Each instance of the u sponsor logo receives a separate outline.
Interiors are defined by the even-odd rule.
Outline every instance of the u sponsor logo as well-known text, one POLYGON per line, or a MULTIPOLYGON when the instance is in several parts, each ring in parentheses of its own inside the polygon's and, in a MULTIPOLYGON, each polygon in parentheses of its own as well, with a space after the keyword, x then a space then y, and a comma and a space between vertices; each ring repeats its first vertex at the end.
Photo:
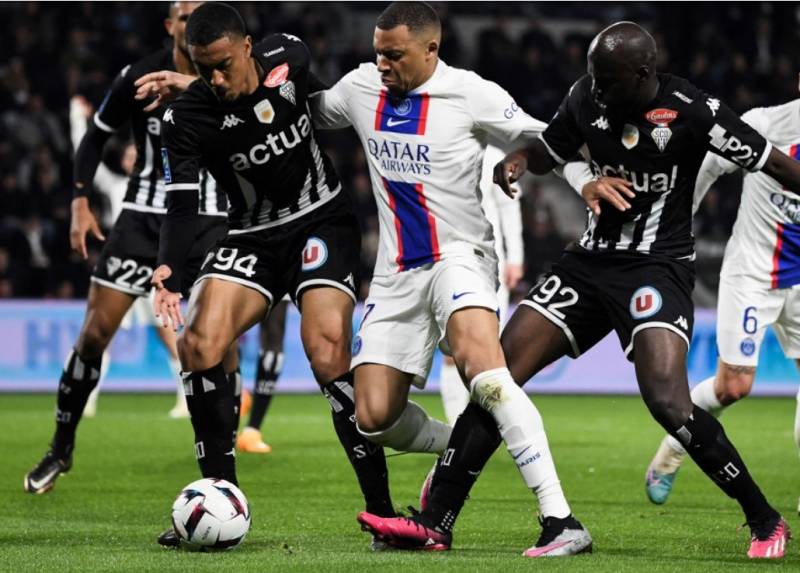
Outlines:
POLYGON ((629 310, 632 317, 636 320, 652 316, 660 310, 662 305, 662 298, 658 290, 649 286, 643 286, 636 290, 631 298, 629 310))
POLYGON ((305 246, 302 253, 302 261, 301 270, 305 272, 319 268, 326 262, 328 255, 328 249, 326 243, 322 240, 316 237, 310 237, 305 246))

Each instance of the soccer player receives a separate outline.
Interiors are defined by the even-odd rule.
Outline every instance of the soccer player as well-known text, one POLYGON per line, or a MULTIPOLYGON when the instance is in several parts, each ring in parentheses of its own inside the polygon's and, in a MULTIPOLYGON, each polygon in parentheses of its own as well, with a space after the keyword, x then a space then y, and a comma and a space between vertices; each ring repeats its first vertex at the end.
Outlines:
MULTIPOLYGON (((301 311, 301 338, 313 372, 331 407, 334 429, 356 473, 369 511, 393 516, 384 452, 358 433, 355 423, 352 378, 349 371, 352 313, 355 307, 361 232, 349 198, 342 188, 330 161, 318 145, 308 111, 307 96, 316 83, 309 71, 310 56, 307 47, 294 35, 276 34, 254 46, 238 11, 225 3, 207 2, 196 9, 188 21, 186 32, 190 55, 202 81, 193 81, 164 113, 162 140, 168 211, 161 235, 159 266, 152 277, 157 289, 155 311, 176 326, 184 323, 179 304, 179 286, 196 227, 201 165, 205 167, 227 191, 230 203, 227 235, 209 252, 191 296, 186 325, 177 342, 195 437, 195 451, 202 475, 237 482, 231 436, 236 427, 232 405, 233 395, 221 363, 226 350, 242 333, 263 318, 271 307, 288 292, 301 311)), ((166 546, 177 542, 170 529, 158 541, 166 546)))
MULTIPOLYGON (((137 153, 136 164, 129 180, 122 211, 115 224, 92 274, 85 318, 77 341, 65 364, 58 388, 55 433, 49 449, 43 458, 24 478, 24 491, 40 494, 52 489, 58 476, 70 470, 77 427, 87 400, 99 380, 103 354, 124 317, 137 298, 148 294, 158 249, 159 231, 166 210, 164 182, 159 157, 162 108, 145 112, 145 105, 135 99, 134 80, 149 72, 166 68, 188 74, 193 72, 186 51, 184 34, 185 22, 197 3, 178 2, 171 4, 165 26, 173 41, 171 47, 162 49, 123 69, 114 81, 76 153, 70 239, 72 248, 87 259, 86 236, 90 232, 96 239, 104 239, 97 221, 90 210, 88 197, 104 144, 115 130, 130 122, 137 153)), ((194 247, 190 255, 189 272, 197 273, 205 251, 224 233, 226 226, 226 197, 216 191, 216 183, 205 172, 194 194, 198 197, 200 219, 191 236, 194 247)), ((188 285, 178 284, 175 288, 181 292, 188 285)))
POLYGON ((271 446, 263 441, 261 433, 261 426, 271 403, 284 362, 283 343, 285 332, 285 321, 289 298, 285 296, 269 313, 266 319, 261 321, 259 334, 260 348, 256 369, 252 398, 252 404, 248 421, 246 425, 239 433, 237 437, 237 448, 240 452, 265 454, 272 451, 271 446))
MULTIPOLYGON (((520 205, 517 199, 519 189, 514 185, 515 196, 513 200, 509 199, 499 186, 494 183, 492 178, 494 165, 504 157, 503 151, 496 147, 489 145, 484 155, 480 186, 482 197, 481 205, 492 227, 495 251, 498 257, 499 280, 500 285, 497 291, 500 325, 504 324, 507 318, 510 291, 514 289, 523 275, 523 252, 522 225, 520 205)), ((440 373, 440 391, 447 421, 452 427, 469 402, 469 394, 451 357, 443 355, 440 373)))
MULTIPOLYGON (((180 376, 180 365, 177 358, 176 335, 170 328, 159 328, 152 309, 152 305, 145 297, 138 297, 120 324, 120 328, 130 328, 135 318, 156 326, 156 331, 169 354, 168 365, 177 385, 176 392, 176 404, 169 412, 170 418, 185 418, 189 416, 180 376)), ((125 176, 114 172, 102 162, 98 164, 92 184, 95 189, 105 195, 110 205, 108 216, 104 221, 105 226, 112 226, 121 212, 128 186, 128 182, 136 163, 136 147, 131 143, 124 147, 120 161, 125 176)), ((74 149, 77 149, 87 130, 87 123, 92 120, 94 109, 82 96, 74 96, 70 101, 70 134, 74 149)), ((110 360, 108 349, 103 354, 100 376, 97 384, 90 394, 83 411, 83 417, 92 417, 96 415, 98 396, 108 370, 110 360)))
MULTIPOLYGON (((691 391, 692 403, 717 418, 726 408, 749 394, 753 384, 761 344, 768 326, 772 326, 787 357, 793 359, 800 365, 800 317, 795 316, 800 300, 796 286, 800 283, 800 227, 798 223, 798 197, 761 171, 744 175, 742 197, 732 235, 727 244, 720 274, 717 321, 718 368, 715 375, 697 384, 691 391)), ((800 156, 800 98, 779 106, 751 109, 741 118, 781 151, 796 159, 800 156)), ((646 475, 646 493, 651 502, 658 504, 666 502, 686 453, 680 442, 668 434, 662 441, 646 475)), ((698 177, 694 201, 695 209, 718 176, 738 170, 740 166, 710 152, 705 158, 698 177)), ((795 441, 800 449, 800 392, 794 426, 795 441)))
MULTIPOLYGON (((590 214, 586 231, 579 242, 570 246, 548 276, 535 286, 511 318, 501 338, 513 377, 520 385, 562 355, 578 357, 614 329, 627 357, 633 360, 642 397, 655 420, 680 442, 699 466, 727 495, 739 502, 752 533, 749 558, 782 558, 789 535, 788 525, 765 498, 717 420, 691 402, 686 375, 686 357, 692 329, 693 239, 691 232, 692 199, 697 172, 708 150, 752 171, 764 171, 792 190, 800 190, 800 165, 776 149, 720 102, 679 77, 655 72, 656 44, 651 35, 633 22, 618 22, 599 33, 589 47, 587 75, 576 81, 542 136, 525 148, 511 154, 495 167, 495 181, 504 187, 528 169, 541 175, 574 156, 584 144, 588 147, 595 175, 625 177, 631 186, 629 208, 619 213, 602 204, 590 214)), ((467 409, 457 422, 449 448, 455 448, 450 466, 437 468, 428 504, 433 508, 412 519, 426 531, 442 527, 442 507, 456 514, 473 482, 499 442, 497 435, 481 434, 483 413, 467 409)), ((407 528, 392 543, 411 543, 420 537, 407 528)))
MULTIPOLYGON (((490 414, 476 421, 497 434, 497 426, 528 487, 536 494, 546 519, 543 534, 529 555, 572 554, 591 549, 591 536, 572 515, 558 479, 539 412, 511 377, 500 347, 497 311, 497 261, 491 227, 481 208, 479 187, 484 149, 490 140, 505 148, 519 138, 534 138, 545 126, 522 111, 505 90, 473 73, 448 66, 438 58, 442 27, 434 10, 424 2, 394 2, 378 18, 373 42, 377 57, 377 64, 363 64, 340 80, 333 88, 314 95, 311 103, 317 125, 327 128, 354 127, 365 149, 379 213, 381 238, 376 266, 360 331, 355 337, 352 366, 355 370, 356 416, 361 433, 374 442, 397 450, 442 453, 440 468, 449 467, 457 451, 446 446, 451 427, 430 418, 421 407, 407 398, 412 385, 423 386, 437 345, 443 343, 451 353, 464 381, 468 381, 473 401, 482 403, 490 414)), ((451 523, 456 514, 444 512, 434 528, 418 528, 413 520, 389 520, 399 527, 424 533, 412 543, 434 551, 451 547, 451 523)), ((387 537, 384 517, 361 513, 358 521, 380 538, 387 537)), ((469 427, 462 426, 455 439, 459 441, 469 427)))

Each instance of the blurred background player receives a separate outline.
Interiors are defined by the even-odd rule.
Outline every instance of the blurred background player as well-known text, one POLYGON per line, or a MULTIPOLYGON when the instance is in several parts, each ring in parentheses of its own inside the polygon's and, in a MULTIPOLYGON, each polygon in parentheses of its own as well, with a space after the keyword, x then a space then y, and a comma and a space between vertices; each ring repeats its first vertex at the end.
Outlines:
MULTIPOLYGON (((498 259, 499 279, 500 285, 497 291, 500 323, 504 324, 507 317, 510 293, 522 277, 524 257, 521 213, 519 202, 519 187, 514 185, 515 196, 510 199, 492 179, 494 165, 504 157, 503 151, 492 145, 488 145, 484 157, 480 186, 483 197, 481 203, 484 213, 491 224, 495 240, 494 244, 498 259)), ((443 355, 440 373, 440 391, 447 420, 450 425, 454 425, 457 418, 469 402, 469 392, 465 387, 451 356, 443 355)))
MULTIPOLYGON (((98 382, 102 366, 102 356, 124 317, 138 297, 146 297, 151 289, 150 281, 156 261, 161 224, 166 212, 166 195, 160 159, 162 108, 145 111, 145 103, 135 100, 135 79, 154 70, 171 69, 186 74, 195 73, 186 52, 184 32, 187 18, 195 8, 196 3, 180 2, 171 4, 164 25, 173 42, 171 46, 160 50, 123 69, 114 81, 75 154, 74 191, 70 237, 71 247, 87 259, 86 235, 90 233, 97 239, 104 240, 99 224, 90 209, 88 198, 105 143, 118 128, 130 123, 137 154, 135 167, 129 180, 123 207, 92 274, 85 318, 76 344, 66 361, 58 388, 56 414, 56 430, 49 449, 42 459, 24 478, 24 490, 30 493, 44 493, 52 489, 58 476, 71 468, 77 427, 90 394, 98 382)), ((191 273, 196 273, 206 252, 226 230, 226 197, 218 192, 214 180, 204 173, 198 191, 200 221, 192 238, 191 273)), ((187 285, 178 287, 182 292, 187 285)))
MULTIPOLYGON (((691 397, 694 404, 717 418, 726 408, 749 394, 753 385, 760 350, 767 328, 772 326, 786 357, 794 360, 800 368, 800 203, 796 194, 762 172, 747 172, 744 177, 741 201, 732 234, 727 244, 720 275, 717 315, 717 343, 719 358, 716 374, 692 388, 691 397)), ((800 99, 779 106, 751 109, 741 118, 772 143, 774 147, 795 159, 800 159, 800 99)), ((646 490, 649 500, 657 504, 665 503, 673 487, 677 472, 686 457, 686 451, 676 439, 667 435, 662 441, 646 473, 646 490)), ((694 211, 719 176, 737 171, 739 166, 710 152, 705 158, 698 177, 694 201, 694 211)), ((799 391, 794 426, 794 441, 800 449, 800 395, 799 391)))
MULTIPOLYGON (((249 453, 271 453, 272 447, 263 441, 261 427, 272 401, 278 380, 282 371, 284 359, 283 348, 283 343, 285 332, 286 313, 290 300, 287 295, 270 310, 268 315, 260 324, 259 336, 260 348, 256 367, 254 383, 248 421, 237 437, 237 449, 242 452, 249 453)), ((244 401, 241 415, 245 415, 244 401)))
MULTIPOLYGON (((169 412, 170 418, 185 418, 189 415, 180 375, 180 366, 177 356, 176 335, 171 329, 162 327, 155 318, 151 302, 144 297, 138 297, 120 324, 120 328, 127 329, 132 328, 136 323, 154 327, 168 354, 168 365, 176 384, 176 403, 169 412)), ((98 165, 92 184, 94 189, 105 195, 109 207, 104 210, 103 227, 111 228, 122 210, 129 179, 133 172, 136 162, 136 146, 132 143, 125 143, 122 149, 120 160, 120 166, 124 175, 119 174, 101 161, 98 165)), ((81 96, 74 96, 70 102, 70 132, 73 148, 77 150, 87 130, 87 121, 91 119, 94 111, 90 103, 81 96)), ((96 416, 98 396, 110 364, 110 354, 107 348, 103 354, 100 377, 96 386, 92 391, 83 412, 84 417, 96 416)))

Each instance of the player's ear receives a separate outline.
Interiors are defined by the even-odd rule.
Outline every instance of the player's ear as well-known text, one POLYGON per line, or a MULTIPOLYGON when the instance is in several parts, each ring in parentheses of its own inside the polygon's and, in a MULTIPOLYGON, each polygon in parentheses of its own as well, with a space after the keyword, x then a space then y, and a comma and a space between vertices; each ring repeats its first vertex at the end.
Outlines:
POLYGON ((164 22, 164 26, 166 31, 171 38, 173 35, 173 23, 172 18, 165 18, 164 22))
POLYGON ((250 57, 252 50, 252 38, 250 35, 246 35, 244 39, 244 43, 245 57, 248 58, 250 57))
POLYGON ((651 70, 648 65, 642 65, 636 69, 635 73, 639 82, 644 82, 649 78, 651 70))
POLYGON ((431 56, 437 56, 439 48, 439 40, 435 38, 427 42, 426 51, 426 55, 430 57, 431 56))

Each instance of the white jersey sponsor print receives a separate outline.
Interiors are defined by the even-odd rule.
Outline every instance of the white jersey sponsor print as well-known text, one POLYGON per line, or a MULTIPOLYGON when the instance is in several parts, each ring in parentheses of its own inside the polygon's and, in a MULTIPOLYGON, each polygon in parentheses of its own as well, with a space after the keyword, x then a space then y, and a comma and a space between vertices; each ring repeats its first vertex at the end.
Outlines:
POLYGON ((505 147, 518 138, 533 140, 546 126, 522 111, 505 90, 471 72, 451 67, 440 60, 432 77, 418 88, 401 97, 392 96, 381 84, 379 72, 374 64, 364 64, 344 77, 331 89, 312 95, 311 103, 316 126, 324 128, 354 126, 367 152, 371 181, 378 206, 381 236, 375 275, 382 276, 423 266, 453 255, 477 254, 495 259, 492 228, 482 209, 480 184, 484 150, 489 142, 505 147))

